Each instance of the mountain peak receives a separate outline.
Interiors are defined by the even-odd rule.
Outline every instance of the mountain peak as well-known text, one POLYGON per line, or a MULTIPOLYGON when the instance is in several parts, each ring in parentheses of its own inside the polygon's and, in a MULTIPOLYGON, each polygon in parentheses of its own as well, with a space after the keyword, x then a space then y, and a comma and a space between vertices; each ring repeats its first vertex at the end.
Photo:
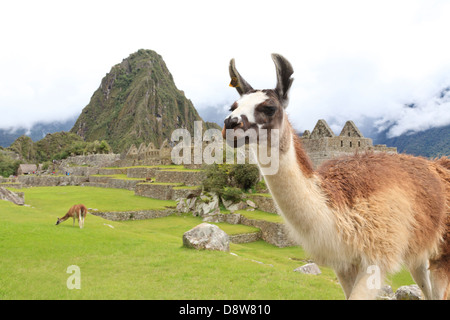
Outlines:
MULTIPOLYGON (((193 133, 194 121, 202 120, 191 101, 185 97, 184 92, 178 89, 162 57, 154 51, 141 49, 112 67, 110 72, 102 79, 100 87, 95 91, 89 103, 83 110, 71 131, 78 134, 87 141, 100 140, 107 140, 115 152, 123 152, 132 144, 139 144, 143 142, 147 144, 151 142, 158 146, 166 139, 170 139, 172 131, 178 128, 186 128, 193 133)), ((210 127, 205 124, 206 128, 210 127)))

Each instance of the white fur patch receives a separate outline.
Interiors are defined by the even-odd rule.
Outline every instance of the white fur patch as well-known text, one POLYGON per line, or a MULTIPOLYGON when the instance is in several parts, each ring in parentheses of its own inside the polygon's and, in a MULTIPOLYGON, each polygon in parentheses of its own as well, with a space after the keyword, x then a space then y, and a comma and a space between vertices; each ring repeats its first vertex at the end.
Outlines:
POLYGON ((237 117, 241 123, 242 119, 241 115, 245 115, 250 123, 255 123, 254 111, 256 106, 270 98, 262 91, 258 91, 253 93, 242 96, 237 102, 237 108, 227 117, 237 117))

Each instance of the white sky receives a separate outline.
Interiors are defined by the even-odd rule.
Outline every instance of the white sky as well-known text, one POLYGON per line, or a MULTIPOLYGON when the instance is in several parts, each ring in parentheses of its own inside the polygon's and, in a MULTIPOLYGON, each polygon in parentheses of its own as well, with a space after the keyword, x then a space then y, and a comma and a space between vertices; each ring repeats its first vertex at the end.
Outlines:
POLYGON ((450 123, 450 103, 429 102, 442 89, 450 84, 450 1, 379 0, 375 1, 285 1, 281 0, 263 1, 140 1, 136 0, 120 1, 2 1, 0 17, 1 43, 0 58, 0 128, 22 125, 27 126, 36 121, 62 120, 80 113, 111 67, 139 49, 152 49, 162 55, 179 88, 191 99, 201 115, 213 112, 224 112, 239 95, 229 86, 228 63, 234 57, 239 71, 254 88, 273 88, 275 84, 275 69, 269 54, 273 52, 281 53, 292 62, 295 73, 288 112, 295 129, 312 129, 319 117, 326 119, 337 134, 348 118, 357 123, 367 117, 377 119, 379 124, 395 120, 397 124, 390 133, 397 134, 417 128, 421 130, 450 123), (406 110, 402 105, 415 101, 421 108, 406 110))

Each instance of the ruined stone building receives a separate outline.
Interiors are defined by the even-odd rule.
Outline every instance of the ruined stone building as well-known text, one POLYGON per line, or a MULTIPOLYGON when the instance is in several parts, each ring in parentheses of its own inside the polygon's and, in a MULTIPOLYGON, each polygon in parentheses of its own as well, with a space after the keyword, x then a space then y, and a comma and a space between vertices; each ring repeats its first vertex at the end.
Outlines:
POLYGON ((393 147, 386 147, 386 145, 373 145, 372 139, 364 137, 360 131, 352 121, 347 121, 339 135, 335 135, 325 120, 320 119, 317 123, 312 132, 306 130, 301 138, 306 152, 307 152, 315 168, 324 162, 331 159, 345 155, 351 155, 357 152, 361 152, 369 151, 380 152, 397 153, 397 148, 393 147))
MULTIPOLYGON (((321 119, 317 123, 312 131, 307 130, 303 133, 302 140, 305 150, 311 159, 315 168, 316 168, 325 161, 345 155, 351 155, 357 152, 363 152, 367 151, 380 152, 397 153, 396 147, 388 147, 385 145, 373 145, 372 139, 364 137, 353 121, 347 121, 341 131, 339 135, 335 135, 325 120, 321 119)), ((147 145, 142 142, 138 149, 135 145, 132 145, 126 154, 117 165, 122 166, 152 165, 171 164, 171 152, 172 148, 167 140, 162 144, 161 148, 156 148, 151 142, 147 145)), ((193 148, 191 151, 191 163, 193 163, 193 148)), ((203 142, 203 151, 207 143, 203 142)), ((195 145, 193 140, 190 147, 195 145)))
POLYGON ((133 144, 125 155, 124 159, 121 160, 120 165, 124 166, 125 165, 131 166, 142 165, 164 165, 171 164, 171 148, 167 140, 165 140, 160 148, 156 148, 151 141, 147 146, 145 143, 141 143, 138 149, 134 144, 133 144))

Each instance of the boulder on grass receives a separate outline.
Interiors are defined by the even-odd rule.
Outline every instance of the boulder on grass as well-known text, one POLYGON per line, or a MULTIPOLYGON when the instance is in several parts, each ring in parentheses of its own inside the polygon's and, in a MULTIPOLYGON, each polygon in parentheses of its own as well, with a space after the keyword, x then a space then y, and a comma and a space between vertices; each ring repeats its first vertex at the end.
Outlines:
POLYGON ((408 286, 403 286, 399 287, 395 293, 395 300, 421 300, 422 298, 422 293, 418 285, 410 285, 408 286))
POLYGON ((321 271, 317 264, 313 263, 309 263, 295 269, 293 270, 296 272, 307 274, 317 275, 321 274, 321 271))
POLYGON ((216 250, 223 251, 229 251, 229 247, 230 241, 229 236, 225 232, 215 225, 207 223, 201 223, 201 224, 188 231, 184 233, 183 238, 183 245, 186 247, 198 249, 216 250))

